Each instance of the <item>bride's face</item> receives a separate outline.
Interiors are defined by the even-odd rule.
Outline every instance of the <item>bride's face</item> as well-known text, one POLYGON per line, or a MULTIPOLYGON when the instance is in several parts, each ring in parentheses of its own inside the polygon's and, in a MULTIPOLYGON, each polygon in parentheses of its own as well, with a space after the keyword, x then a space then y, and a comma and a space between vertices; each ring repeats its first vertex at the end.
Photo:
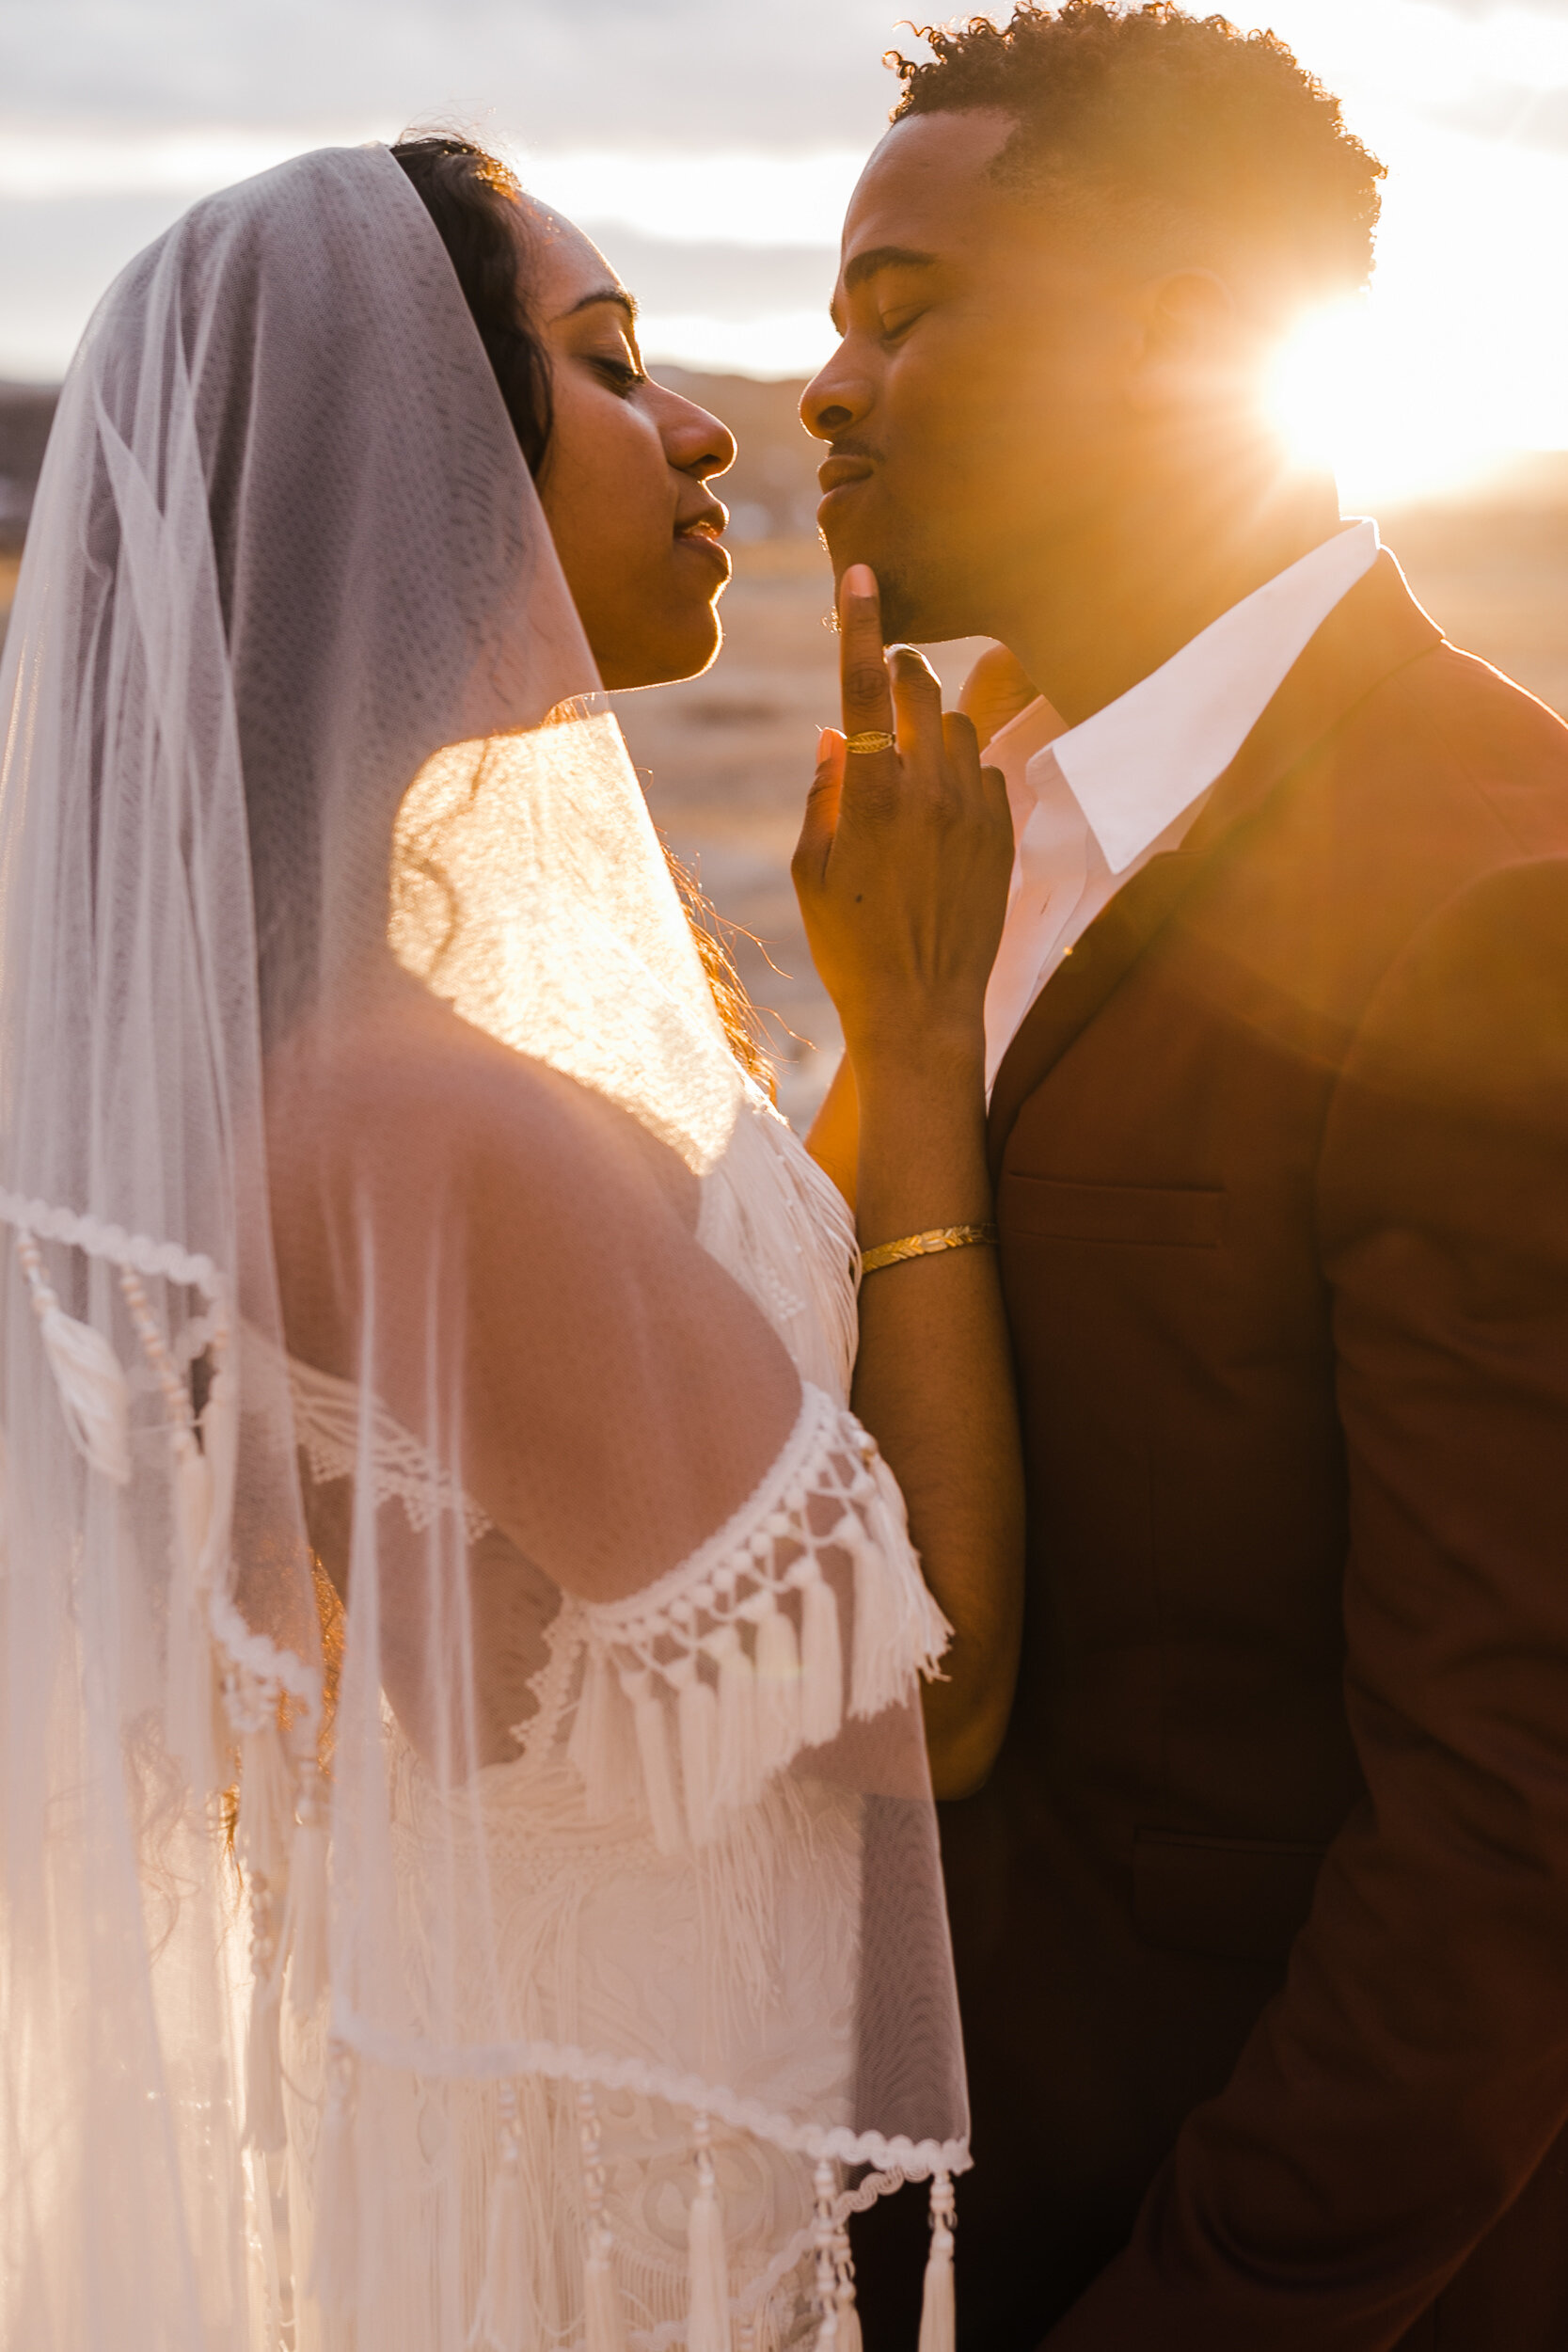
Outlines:
POLYGON ((637 348, 634 303, 600 254, 578 229, 542 206, 527 206, 531 308, 552 366, 554 415, 550 445, 537 485, 563 567, 606 687, 628 689, 692 675, 711 662, 721 639, 716 603, 731 573, 721 541, 727 510, 705 485, 734 463, 734 437, 717 419, 645 375, 637 348))

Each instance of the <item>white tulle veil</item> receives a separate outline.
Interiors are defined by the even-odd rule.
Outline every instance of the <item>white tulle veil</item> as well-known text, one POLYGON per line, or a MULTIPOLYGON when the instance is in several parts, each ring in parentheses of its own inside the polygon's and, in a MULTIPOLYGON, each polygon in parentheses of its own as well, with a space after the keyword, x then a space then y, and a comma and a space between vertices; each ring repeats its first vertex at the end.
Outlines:
POLYGON ((846 1410, 853 1247, 843 1214, 730 1054, 483 351, 435 228, 387 150, 322 151, 200 204, 125 272, 96 314, 60 399, 0 679, 0 1291, 7 1523, 0 1600, 0 2341, 36 2352, 485 2352, 854 2342, 844 2215, 897 2177, 938 2178, 937 2274, 947 2257, 945 2177, 968 2163, 962 2072, 915 1684, 942 1645, 890 1480, 846 1410))

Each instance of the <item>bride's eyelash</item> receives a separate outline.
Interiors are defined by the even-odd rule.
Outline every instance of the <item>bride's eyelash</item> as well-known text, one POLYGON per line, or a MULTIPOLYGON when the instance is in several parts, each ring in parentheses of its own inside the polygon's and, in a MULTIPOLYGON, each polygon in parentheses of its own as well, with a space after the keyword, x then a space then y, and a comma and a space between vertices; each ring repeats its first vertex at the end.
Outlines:
POLYGON ((879 321, 880 338, 885 342, 895 342, 911 329, 924 313, 922 310, 915 310, 906 313, 895 312, 890 318, 879 321))
POLYGON ((626 362, 600 356, 594 358, 593 363, 614 389, 625 396, 648 380, 645 373, 641 370, 626 362))

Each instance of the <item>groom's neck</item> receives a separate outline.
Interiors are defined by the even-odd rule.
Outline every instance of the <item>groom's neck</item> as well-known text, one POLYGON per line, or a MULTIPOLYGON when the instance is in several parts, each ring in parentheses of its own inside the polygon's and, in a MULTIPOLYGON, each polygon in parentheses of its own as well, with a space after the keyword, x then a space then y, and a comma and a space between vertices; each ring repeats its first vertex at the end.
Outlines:
POLYGON ((1078 532, 1051 540, 1042 532, 1040 562, 1022 569, 998 632, 1040 691, 1069 724, 1078 724, 1156 670, 1221 614, 1329 537, 1340 524, 1334 482, 1237 466, 1216 474, 1151 481, 1133 486, 1078 532))

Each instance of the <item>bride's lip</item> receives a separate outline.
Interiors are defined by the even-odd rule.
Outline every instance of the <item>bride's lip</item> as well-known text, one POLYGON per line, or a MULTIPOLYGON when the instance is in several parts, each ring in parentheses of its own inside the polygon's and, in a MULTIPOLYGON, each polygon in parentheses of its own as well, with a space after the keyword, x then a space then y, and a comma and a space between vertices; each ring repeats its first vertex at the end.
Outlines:
POLYGON ((730 556, 721 544, 721 535, 729 521, 728 511, 719 501, 714 501, 699 513, 677 526, 674 535, 677 544, 689 548, 712 561, 726 580, 731 576, 732 566, 730 556))
POLYGON ((708 493, 702 506, 691 513, 676 518, 675 534, 682 537, 691 534, 717 540, 727 527, 730 518, 728 510, 721 501, 708 493))

